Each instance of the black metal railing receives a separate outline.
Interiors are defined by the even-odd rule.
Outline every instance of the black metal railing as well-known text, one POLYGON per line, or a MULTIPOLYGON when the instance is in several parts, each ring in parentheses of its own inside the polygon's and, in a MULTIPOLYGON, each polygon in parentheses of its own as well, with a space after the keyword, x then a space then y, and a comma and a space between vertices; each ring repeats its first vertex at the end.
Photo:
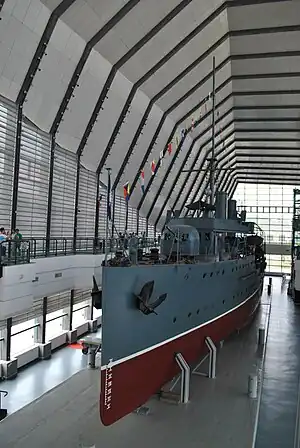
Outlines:
MULTIPOLYGON (((0 243, 0 266, 10 266, 28 263, 32 260, 40 258, 63 256, 78 254, 105 254, 106 248, 106 240, 100 238, 96 239, 92 238, 77 238, 75 242, 73 238, 30 238, 19 241, 7 240, 0 243)), ((130 239, 130 237, 121 238, 110 238, 107 242, 108 246, 107 251, 113 253, 119 250, 127 250, 130 239)), ((138 238, 138 248, 145 249, 149 249, 158 245, 158 241, 153 238, 138 238)))

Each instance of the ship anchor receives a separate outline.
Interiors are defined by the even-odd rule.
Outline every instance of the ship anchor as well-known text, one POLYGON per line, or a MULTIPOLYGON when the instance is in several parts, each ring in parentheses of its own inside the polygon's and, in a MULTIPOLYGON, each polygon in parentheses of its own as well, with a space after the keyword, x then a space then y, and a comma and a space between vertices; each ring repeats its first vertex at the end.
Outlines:
POLYGON ((143 314, 148 315, 153 313, 157 315, 157 314, 155 310, 167 297, 167 293, 160 295, 157 299, 152 302, 151 303, 151 299, 154 287, 154 281, 148 281, 150 282, 145 283, 142 288, 139 294, 138 295, 134 294, 137 303, 137 307, 143 314))

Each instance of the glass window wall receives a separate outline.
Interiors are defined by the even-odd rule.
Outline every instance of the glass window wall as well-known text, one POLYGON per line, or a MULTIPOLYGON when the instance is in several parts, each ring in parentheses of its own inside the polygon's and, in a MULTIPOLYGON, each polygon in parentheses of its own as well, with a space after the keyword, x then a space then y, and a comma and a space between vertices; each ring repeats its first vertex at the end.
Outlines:
POLYGON ((19 354, 23 353, 31 348, 35 345, 34 338, 34 333, 36 325, 35 318, 22 323, 12 326, 11 349, 11 358, 15 357, 19 354))
POLYGON ((284 246, 291 246, 292 232, 293 202, 293 189, 297 187, 288 185, 252 184, 239 184, 236 190, 234 197, 237 201, 238 209, 247 209, 247 221, 254 221, 261 227, 265 234, 267 248, 271 253, 271 244, 272 246, 272 254, 267 254, 267 272, 290 274, 291 264, 290 250, 287 255, 284 246), (283 256, 282 252, 285 252, 283 256))

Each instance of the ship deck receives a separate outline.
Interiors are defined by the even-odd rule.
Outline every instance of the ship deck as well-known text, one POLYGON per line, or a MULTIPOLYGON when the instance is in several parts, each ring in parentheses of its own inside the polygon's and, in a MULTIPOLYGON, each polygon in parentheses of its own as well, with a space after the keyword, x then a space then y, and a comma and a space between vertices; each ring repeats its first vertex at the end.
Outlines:
MULTIPOLYGON (((172 405, 152 399, 148 404, 150 411, 148 415, 131 414, 110 427, 105 427, 100 423, 98 407, 100 371, 83 369, 51 390, 47 390, 46 372, 51 370, 51 364, 55 359, 28 368, 28 370, 40 369, 38 382, 45 387, 45 394, 21 409, 17 410, 18 393, 14 393, 14 403, 11 402, 9 411, 15 411, 0 424, 0 434, 1 446, 8 448, 52 447, 55 443, 56 448, 95 447, 123 448, 127 446, 148 448, 165 446, 195 448, 207 447, 214 448, 250 448, 257 420, 257 448, 295 446, 287 441, 294 439, 296 423, 298 396, 298 377, 300 357, 296 350, 297 334, 300 324, 300 313, 286 295, 286 290, 281 288, 281 279, 274 278, 272 298, 267 295, 265 286, 260 309, 251 326, 226 341, 218 355, 216 380, 192 375, 191 386, 191 401, 186 405, 172 405), (261 351, 257 351, 257 335, 259 326, 266 325, 270 310, 268 342, 266 347, 265 368, 261 399, 253 400, 247 397, 248 375, 256 371, 262 360, 261 351), (257 403, 260 404, 260 411, 257 415, 257 403), (45 366, 44 374, 41 366, 45 366)), ((29 394, 33 385, 25 382, 21 375, 10 383, 16 392, 21 385, 17 383, 22 380, 22 394, 29 394)), ((57 366, 58 369, 70 369, 70 364, 61 361, 57 366)), ((5 383, 1 383, 1 388, 5 390, 5 383)))

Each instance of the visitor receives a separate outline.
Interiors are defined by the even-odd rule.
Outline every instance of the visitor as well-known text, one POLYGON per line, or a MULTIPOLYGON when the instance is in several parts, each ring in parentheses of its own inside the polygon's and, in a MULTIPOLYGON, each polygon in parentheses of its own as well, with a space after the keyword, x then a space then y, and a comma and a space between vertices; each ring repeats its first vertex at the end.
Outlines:
POLYGON ((1 249, 0 254, 3 258, 6 254, 6 248, 5 243, 7 238, 6 233, 4 227, 0 228, 0 245, 1 249))
POLYGON ((21 244, 22 238, 23 238, 21 233, 19 229, 16 229, 13 231, 12 238, 15 243, 15 249, 17 254, 20 254, 21 244))

